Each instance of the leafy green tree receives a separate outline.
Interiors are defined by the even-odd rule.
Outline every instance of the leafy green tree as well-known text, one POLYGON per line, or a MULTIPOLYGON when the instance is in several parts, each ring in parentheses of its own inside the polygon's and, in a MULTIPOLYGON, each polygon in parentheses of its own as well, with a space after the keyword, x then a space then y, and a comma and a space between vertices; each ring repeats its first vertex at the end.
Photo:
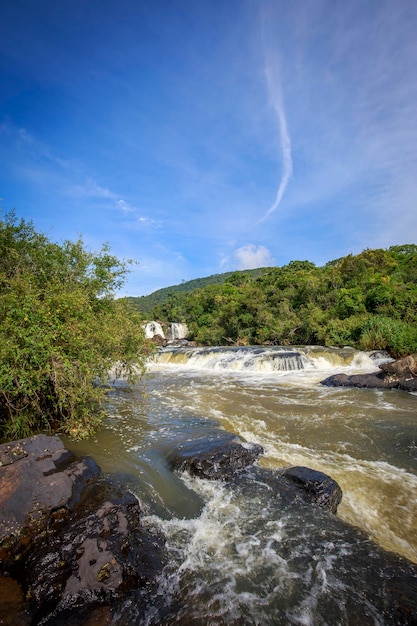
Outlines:
POLYGON ((149 347, 144 339, 140 317, 132 311, 126 300, 116 300, 113 294, 123 283, 127 270, 126 264, 113 257, 105 245, 99 253, 86 252, 81 239, 75 242, 66 241, 61 245, 51 242, 46 236, 35 231, 32 223, 22 220, 18 221, 12 212, 0 221, 0 439, 5 440, 27 436, 39 430, 47 429, 71 434, 76 437, 87 436, 98 426, 102 411, 110 369, 115 367, 132 382, 142 370, 149 347))

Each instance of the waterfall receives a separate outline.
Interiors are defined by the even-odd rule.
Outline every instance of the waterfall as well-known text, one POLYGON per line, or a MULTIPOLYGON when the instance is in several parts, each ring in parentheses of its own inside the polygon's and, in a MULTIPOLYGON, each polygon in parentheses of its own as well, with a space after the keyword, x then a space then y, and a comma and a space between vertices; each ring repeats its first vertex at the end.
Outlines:
POLYGON ((165 335, 164 332, 160 323, 155 321, 152 321, 147 323, 144 327, 145 333, 145 337, 149 339, 151 339, 156 335, 158 335, 165 339, 165 335))
POLYGON ((160 350, 154 362, 161 365, 180 366, 192 369, 198 369, 220 371, 249 372, 267 373, 280 372, 293 372, 302 370, 319 371, 344 368, 359 368, 371 371, 377 369, 377 365, 372 358, 372 354, 359 351, 348 347, 340 349, 316 346, 298 346, 290 348, 284 346, 262 347, 214 347, 182 348, 168 347, 160 350))
POLYGON ((184 339, 187 337, 189 331, 187 325, 184 323, 178 323, 172 322, 168 327, 166 332, 166 336, 168 340, 173 341, 184 339))
POLYGON ((175 365, 181 365, 191 368, 217 370, 270 372, 275 371, 291 371, 305 369, 308 359, 301 352, 284 348, 265 349, 241 347, 237 348, 226 347, 228 348, 169 348, 161 350, 156 359, 156 363, 175 365))

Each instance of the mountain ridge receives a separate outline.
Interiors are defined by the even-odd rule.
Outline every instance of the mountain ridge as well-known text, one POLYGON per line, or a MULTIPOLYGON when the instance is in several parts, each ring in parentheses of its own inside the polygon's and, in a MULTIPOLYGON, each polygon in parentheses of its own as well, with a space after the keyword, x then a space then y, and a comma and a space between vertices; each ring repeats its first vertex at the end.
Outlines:
POLYGON ((247 270, 241 270, 231 271, 223 273, 219 273, 204 277, 183 281, 179 284, 166 287, 157 290, 145 296, 130 296, 126 298, 135 309, 144 314, 151 313, 155 306, 159 305, 166 301, 169 297, 176 293, 186 293, 191 292, 197 289, 202 289, 209 285, 220 284, 224 282, 233 275, 248 275, 254 279, 272 268, 268 267, 263 267, 247 270))

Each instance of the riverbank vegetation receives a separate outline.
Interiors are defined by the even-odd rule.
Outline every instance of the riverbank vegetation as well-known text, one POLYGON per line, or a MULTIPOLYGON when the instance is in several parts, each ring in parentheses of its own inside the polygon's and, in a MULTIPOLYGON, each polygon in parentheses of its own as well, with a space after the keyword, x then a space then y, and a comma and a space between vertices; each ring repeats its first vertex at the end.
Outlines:
POLYGON ((417 351, 417 245, 411 244, 382 249, 368 249, 357 255, 349 255, 318 267, 308 261, 294 261, 285 266, 270 268, 257 277, 241 272, 229 276, 223 283, 207 286, 189 293, 174 293, 152 311, 154 319, 183 321, 188 325, 192 339, 205 345, 293 344, 319 344, 339 347, 349 345, 365 350, 386 349, 394 358, 417 351))
POLYGON ((19 221, 12 212, 0 220, 0 439, 4 441, 27 436, 40 429, 64 432, 78 437, 87 436, 95 429, 99 421, 109 370, 116 362, 130 381, 144 364, 148 348, 143 335, 140 316, 134 312, 125 300, 114 298, 114 294, 123 283, 127 272, 127 264, 116 259, 105 245, 98 254, 87 251, 81 239, 75 242, 66 241, 59 245, 50 241, 45 235, 36 232, 31 222, 19 221))

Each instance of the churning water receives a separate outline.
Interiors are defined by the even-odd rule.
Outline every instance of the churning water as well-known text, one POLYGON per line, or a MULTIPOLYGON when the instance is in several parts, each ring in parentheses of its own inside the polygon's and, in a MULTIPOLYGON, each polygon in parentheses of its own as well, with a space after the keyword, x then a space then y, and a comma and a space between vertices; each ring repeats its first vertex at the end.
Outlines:
POLYGON ((398 390, 330 388, 319 385, 319 381, 336 372, 356 373, 376 370, 379 355, 370 355, 347 348, 339 350, 315 347, 279 348, 186 348, 161 350, 141 385, 128 392, 120 381, 109 400, 109 417, 93 441, 67 444, 77 452, 93 456, 104 471, 113 473, 136 493, 147 512, 147 522, 165 533, 171 563, 161 579, 158 607, 150 607, 146 616, 136 616, 136 624, 387 624, 371 597, 379 595, 378 546, 417 561, 417 397, 398 390), (171 473, 166 460, 170 450, 183 442, 217 434, 222 428, 248 441, 262 444, 267 452, 259 463, 269 469, 298 464, 325 472, 339 483, 344 493, 337 517, 309 507, 295 509, 275 501, 266 485, 248 478, 232 490, 227 484, 171 473), (341 523, 340 518, 363 530, 366 536, 341 523), (370 550, 367 536, 376 543, 370 550))

